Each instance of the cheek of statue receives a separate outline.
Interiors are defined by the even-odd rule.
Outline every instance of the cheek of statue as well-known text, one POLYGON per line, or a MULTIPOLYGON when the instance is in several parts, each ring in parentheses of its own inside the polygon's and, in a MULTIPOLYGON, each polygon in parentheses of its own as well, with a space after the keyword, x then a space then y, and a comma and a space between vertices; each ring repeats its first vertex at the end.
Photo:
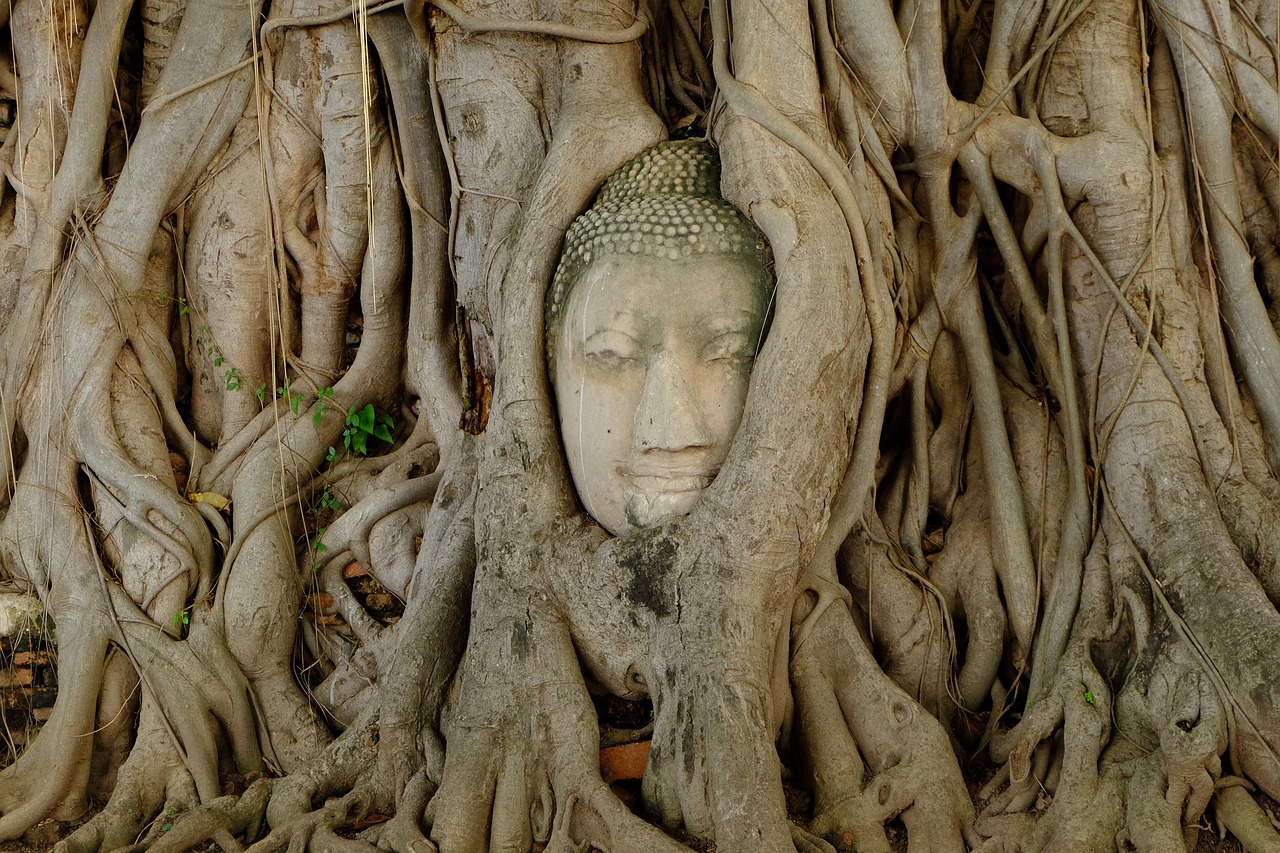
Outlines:
POLYGON ((745 403, 752 360, 758 347, 764 310, 760 278, 764 273, 734 258, 711 256, 677 261, 646 258, 602 259, 585 272, 567 301, 557 342, 555 388, 562 435, 574 483, 585 509, 613 534, 651 526, 689 512, 716 476, 727 455, 745 403))

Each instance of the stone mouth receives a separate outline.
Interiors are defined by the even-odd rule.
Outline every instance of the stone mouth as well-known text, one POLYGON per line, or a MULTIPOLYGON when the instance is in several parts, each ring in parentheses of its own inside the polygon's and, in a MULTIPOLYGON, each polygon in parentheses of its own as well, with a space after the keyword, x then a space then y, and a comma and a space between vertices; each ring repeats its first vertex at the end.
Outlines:
POLYGON ((633 487, 652 494, 675 494, 702 490, 708 487, 714 479, 717 472, 701 468, 662 468, 646 466, 642 467, 623 468, 622 472, 633 487))

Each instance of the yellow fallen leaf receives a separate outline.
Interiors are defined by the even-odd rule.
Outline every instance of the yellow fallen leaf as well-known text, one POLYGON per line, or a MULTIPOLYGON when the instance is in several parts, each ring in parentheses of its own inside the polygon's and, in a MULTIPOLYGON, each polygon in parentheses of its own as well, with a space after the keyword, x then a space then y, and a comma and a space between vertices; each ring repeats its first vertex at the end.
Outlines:
POLYGON ((223 495, 211 492, 198 492, 196 493, 190 493, 186 496, 192 502, 206 503, 220 511, 226 510, 231 505, 231 500, 223 495))

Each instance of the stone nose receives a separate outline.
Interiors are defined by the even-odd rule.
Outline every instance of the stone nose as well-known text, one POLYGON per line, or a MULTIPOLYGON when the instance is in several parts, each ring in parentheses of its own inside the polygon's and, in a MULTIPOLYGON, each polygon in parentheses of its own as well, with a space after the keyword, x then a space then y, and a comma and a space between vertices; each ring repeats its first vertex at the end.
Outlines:
POLYGON ((676 358, 666 349, 652 356, 647 370, 635 424, 635 442, 638 450, 674 452, 688 448, 708 446, 711 442, 711 435, 706 423, 697 391, 676 358))

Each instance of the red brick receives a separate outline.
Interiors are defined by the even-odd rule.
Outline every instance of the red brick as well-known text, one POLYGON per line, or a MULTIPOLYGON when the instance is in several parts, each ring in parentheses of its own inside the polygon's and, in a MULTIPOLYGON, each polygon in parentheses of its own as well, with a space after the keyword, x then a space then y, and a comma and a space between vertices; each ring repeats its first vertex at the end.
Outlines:
POLYGON ((31 685, 33 680, 32 671, 29 667, 20 667, 22 668, 0 670, 0 687, 26 686, 31 685))
POLYGON ((625 779, 639 779, 643 777, 651 742, 646 740, 634 743, 611 747, 600 751, 600 762, 602 778, 607 783, 625 779))

